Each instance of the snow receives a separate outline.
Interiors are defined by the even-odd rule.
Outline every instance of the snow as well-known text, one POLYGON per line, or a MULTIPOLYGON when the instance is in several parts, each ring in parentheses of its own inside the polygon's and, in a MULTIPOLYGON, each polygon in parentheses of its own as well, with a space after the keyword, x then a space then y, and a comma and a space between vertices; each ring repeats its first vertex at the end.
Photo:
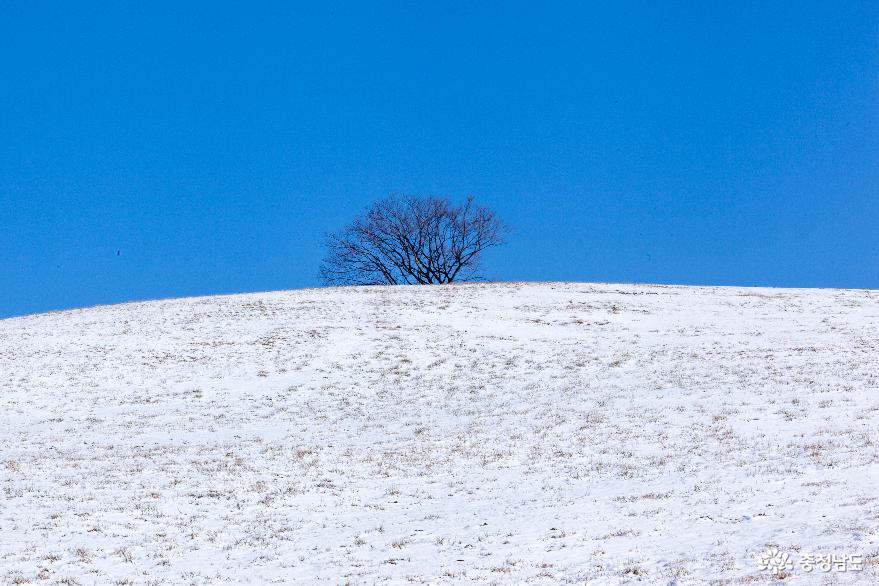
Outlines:
POLYGON ((7 583, 124 584, 418 584, 771 584, 777 579, 757 567, 761 553, 772 545, 790 554, 795 567, 782 574, 785 584, 879 584, 879 291, 813 290, 547 283, 321 289, 145 302, 0 320, 0 579, 7 583), (861 556, 863 571, 803 571, 798 562, 805 554, 861 556))

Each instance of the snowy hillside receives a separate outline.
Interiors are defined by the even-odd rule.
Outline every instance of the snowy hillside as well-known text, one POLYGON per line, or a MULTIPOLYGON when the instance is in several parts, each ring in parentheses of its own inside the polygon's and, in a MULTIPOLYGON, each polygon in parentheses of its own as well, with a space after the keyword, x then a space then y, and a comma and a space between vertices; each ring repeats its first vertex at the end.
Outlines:
POLYGON ((879 584, 879 291, 757 289, 575 284, 489 284, 437 287, 324 289, 127 304, 0 320, 0 578, 4 583, 133 584, 351 583, 526 584, 737 584, 773 582, 757 561, 768 546, 789 554, 792 569, 780 568, 786 584, 879 584), (803 568, 810 555, 847 559, 828 570, 803 568))

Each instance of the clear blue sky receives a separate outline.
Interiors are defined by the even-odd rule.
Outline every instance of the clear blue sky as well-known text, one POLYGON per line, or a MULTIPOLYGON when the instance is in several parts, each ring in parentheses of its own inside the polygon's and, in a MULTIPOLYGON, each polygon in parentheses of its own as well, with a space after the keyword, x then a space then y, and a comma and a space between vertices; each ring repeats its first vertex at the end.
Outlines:
POLYGON ((514 229, 508 245, 488 257, 489 276, 506 280, 586 280, 676 283, 879 288, 879 2, 553 2, 337 2, 219 2, 22 3, 3 2, 0 33, 0 316, 136 299, 315 286, 323 232, 340 227, 367 203, 390 192, 475 196, 498 211, 514 229))

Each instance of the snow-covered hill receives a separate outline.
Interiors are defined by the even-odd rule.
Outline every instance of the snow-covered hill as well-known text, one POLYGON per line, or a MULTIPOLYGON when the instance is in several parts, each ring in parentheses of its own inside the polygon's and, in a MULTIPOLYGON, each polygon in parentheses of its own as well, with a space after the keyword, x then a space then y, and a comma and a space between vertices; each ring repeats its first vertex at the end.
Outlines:
POLYGON ((770 574, 757 568, 759 555, 771 545, 790 555, 787 583, 879 583, 879 291, 749 289, 588 284, 490 284, 433 287, 327 289, 135 303, 0 320, 0 580, 53 584, 464 583, 733 584, 770 582, 770 574), (809 555, 853 556, 828 571, 801 567, 809 555))

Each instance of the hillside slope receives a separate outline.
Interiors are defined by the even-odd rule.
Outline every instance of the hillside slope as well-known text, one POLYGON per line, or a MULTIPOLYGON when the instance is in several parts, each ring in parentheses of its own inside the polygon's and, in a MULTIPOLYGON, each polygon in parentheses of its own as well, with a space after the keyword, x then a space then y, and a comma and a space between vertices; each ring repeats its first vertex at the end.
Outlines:
POLYGON ((756 560, 772 544, 791 554, 793 583, 879 583, 879 292, 547 283, 310 290, 136 303, 0 320, 0 580, 97 584, 384 583, 525 583, 666 584, 770 582, 756 560), (804 571, 799 565, 806 554, 863 556, 863 570, 804 571))

